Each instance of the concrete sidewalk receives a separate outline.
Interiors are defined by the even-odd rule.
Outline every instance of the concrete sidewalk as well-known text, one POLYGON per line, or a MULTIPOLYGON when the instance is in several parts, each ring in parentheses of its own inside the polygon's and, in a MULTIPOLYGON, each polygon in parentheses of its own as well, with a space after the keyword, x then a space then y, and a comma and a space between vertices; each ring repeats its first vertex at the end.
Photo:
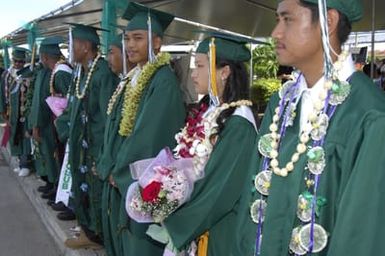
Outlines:
POLYGON ((4 161, 0 155, 0 179, 1 183, 0 204, 0 221, 1 225, 0 230, 0 256, 7 256, 11 255, 16 256, 32 256, 36 255, 53 256, 61 255, 53 239, 41 221, 39 216, 35 210, 27 197, 14 177, 5 161, 4 161))
MULTIPOLYGON (((30 176, 22 178, 18 177, 12 170, 17 166, 17 162, 15 158, 11 157, 8 148, 1 148, 2 157, 6 162, 5 171, 9 171, 9 175, 14 176, 21 188, 25 193, 38 215, 50 234, 55 245, 54 246, 58 248, 58 255, 69 256, 104 256, 106 255, 104 250, 71 250, 64 245, 64 241, 72 236, 72 235, 69 229, 77 224, 75 221, 62 221, 56 218, 57 212, 53 211, 47 204, 47 201, 41 198, 41 194, 37 191, 37 187, 45 184, 36 175, 32 174, 30 176)), ((34 253, 31 255, 36 255, 51 256, 51 254, 38 253, 34 253)), ((0 138, 2 137, 3 129, 0 129, 0 138)), ((1 254, 2 248, 0 248, 0 256, 3 254, 1 254)), ((6 254, 9 255, 16 255, 14 254, 6 254)))

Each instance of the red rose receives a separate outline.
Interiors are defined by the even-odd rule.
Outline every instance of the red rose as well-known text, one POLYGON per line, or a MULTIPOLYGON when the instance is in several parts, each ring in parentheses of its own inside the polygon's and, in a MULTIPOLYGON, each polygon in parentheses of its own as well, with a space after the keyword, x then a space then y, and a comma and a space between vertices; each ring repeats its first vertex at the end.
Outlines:
POLYGON ((143 189, 141 193, 143 201, 148 202, 152 202, 156 200, 161 189, 162 183, 155 181, 152 182, 144 188, 143 189))

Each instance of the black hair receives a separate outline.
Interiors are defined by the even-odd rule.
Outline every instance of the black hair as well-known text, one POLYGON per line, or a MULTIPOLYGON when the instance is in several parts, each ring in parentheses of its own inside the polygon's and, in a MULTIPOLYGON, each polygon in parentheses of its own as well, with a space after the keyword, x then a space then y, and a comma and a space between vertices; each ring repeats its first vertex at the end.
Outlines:
MULTIPOLYGON (((339 20, 337 26, 337 34, 339 42, 341 45, 345 43, 347 41, 348 37, 351 32, 352 28, 351 22, 348 19, 346 15, 337 10, 339 14, 339 20)), ((299 0, 299 4, 304 7, 310 9, 312 16, 312 22, 315 23, 319 21, 319 14, 318 5, 304 1, 305 0, 299 0)))
POLYGON ((99 49, 98 44, 97 44, 93 42, 91 42, 91 50, 94 52, 98 52, 99 49))
MULTIPOLYGON (((223 93, 222 98, 223 103, 229 103, 240 100, 249 99, 249 82, 248 73, 245 65, 243 62, 237 61, 228 60, 217 58, 216 63, 216 68, 221 68, 229 65, 230 70, 230 74, 227 79, 225 84, 223 93)), ((231 107, 221 112, 216 121, 218 125, 217 133, 213 135, 219 134, 224 128, 224 123, 228 117, 229 117, 234 113, 235 109, 234 107, 231 107)), ((205 96, 201 101, 201 102, 209 103, 209 96, 205 96)))
MULTIPOLYGON (((371 77, 371 73, 372 69, 371 62, 366 64, 365 64, 363 68, 363 72, 369 77, 371 77)), ((378 75, 379 74, 378 69, 376 64, 375 63, 373 64, 374 70, 374 75, 378 75)))

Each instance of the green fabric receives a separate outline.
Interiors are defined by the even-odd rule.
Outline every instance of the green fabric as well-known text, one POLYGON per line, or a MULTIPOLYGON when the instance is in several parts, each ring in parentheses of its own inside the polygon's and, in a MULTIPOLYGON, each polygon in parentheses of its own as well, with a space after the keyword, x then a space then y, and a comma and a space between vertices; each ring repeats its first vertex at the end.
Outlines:
POLYGON ((51 36, 53 37, 48 37, 46 38, 41 42, 39 51, 40 53, 44 53, 52 55, 56 55, 58 56, 62 55, 61 50, 60 52, 59 44, 64 42, 64 40, 62 37, 58 36, 51 36))
POLYGON ((97 169, 99 177, 104 182, 103 186, 102 201, 102 221, 104 244, 107 255, 112 256, 123 256, 123 250, 119 227, 119 209, 122 198, 118 190, 110 185, 108 178, 115 163, 118 152, 125 137, 123 137, 118 134, 121 117, 121 111, 124 97, 124 93, 121 93, 117 98, 113 109, 110 115, 108 115, 105 128, 103 143, 101 150, 100 156, 98 160, 97 169))
POLYGON ((126 31, 143 30, 149 30, 148 25, 148 13, 150 14, 151 20, 151 31, 161 37, 163 36, 164 32, 172 21, 173 21, 174 17, 173 15, 158 10, 152 9, 140 4, 134 2, 130 2, 127 7, 122 17, 125 19, 130 20, 126 28, 126 31))
POLYGON ((31 144, 30 139, 25 137, 25 134, 28 130, 28 120, 26 116, 22 116, 20 111, 21 97, 27 91, 28 83, 28 79, 22 79, 19 86, 15 80, 10 86, 9 91, 9 122, 11 127, 10 138, 10 147, 11 155, 14 156, 29 155, 31 152, 31 144), (21 118, 25 118, 24 122, 19 121, 21 118))
MULTIPOLYGON (((230 255, 229 252, 242 243, 241 237, 236 231, 242 216, 239 210, 244 204, 248 205, 247 201, 241 199, 246 195, 242 194, 244 186, 247 186, 255 170, 251 168, 254 158, 252 153, 254 149, 257 135, 255 129, 251 123, 244 118, 239 116, 231 116, 225 123, 225 127, 219 136, 205 168, 205 176, 195 184, 194 190, 190 200, 165 220, 164 224, 174 244, 177 248, 182 249, 198 238, 207 231, 209 231, 208 256, 225 255, 230 255)), ((238 255, 246 255, 246 248, 242 248, 238 255)))
MULTIPOLYGON (((60 166, 58 157, 59 155, 59 147, 64 146, 59 144, 56 133, 56 129, 54 125, 54 118, 52 113, 45 100, 50 94, 50 85, 51 69, 45 68, 39 72, 35 83, 35 87, 30 116, 30 123, 31 127, 39 129, 40 133, 41 141, 37 146, 39 150, 39 155, 37 156, 40 160, 41 164, 36 168, 39 176, 48 176, 49 182, 54 183, 58 181, 60 166)), ((55 73, 54 82, 54 88, 56 93, 65 95, 68 89, 67 88, 71 81, 71 74, 63 71, 59 71, 55 73)))
POLYGON ((124 256, 123 247, 122 242, 121 229, 119 225, 119 219, 120 213, 119 211, 122 199, 122 197, 117 188, 111 186, 108 181, 103 182, 102 205, 102 223, 103 231, 104 245, 106 252, 108 256, 124 256))
POLYGON ((218 35, 204 39, 199 45, 196 51, 197 53, 201 53, 208 54, 210 49, 209 47, 213 37, 216 48, 216 56, 227 60, 240 61, 248 61, 251 57, 250 50, 245 46, 246 42, 242 41, 240 42, 233 38, 223 35, 224 36, 218 35))
POLYGON ((120 119, 120 110, 115 110, 119 114, 113 113, 110 121, 107 125, 105 137, 107 141, 104 146, 102 155, 98 167, 101 177, 106 179, 111 173, 117 185, 117 189, 106 185, 104 195, 110 195, 110 199, 104 197, 102 201, 108 201, 109 205, 108 209, 103 208, 103 213, 110 209, 111 213, 109 220, 115 227, 109 233, 118 233, 118 238, 112 236, 112 240, 119 238, 118 247, 113 255, 132 255, 151 256, 162 255, 164 245, 153 241, 145 234, 148 224, 139 224, 134 221, 129 219, 125 210, 125 195, 128 187, 133 181, 129 169, 129 164, 139 160, 156 156, 159 151, 166 146, 173 147, 175 143, 174 136, 183 125, 185 116, 185 111, 182 98, 177 79, 169 66, 164 66, 158 70, 149 83, 143 94, 139 105, 137 117, 133 132, 130 136, 122 138, 118 134, 120 119))
MULTIPOLYGON (((362 18, 363 14, 363 5, 362 0, 327 0, 327 7, 334 9, 335 9, 346 15, 350 22, 354 22, 358 21, 362 18)), ((318 0, 302 0, 304 1, 316 4, 318 4, 318 0)))
POLYGON ((70 119, 71 108, 73 100, 74 96, 70 96, 69 101, 68 99, 68 104, 67 108, 63 111, 62 115, 58 117, 55 121, 55 125, 59 141, 63 143, 66 143, 69 137, 69 133, 70 119))
POLYGON ((97 33, 98 30, 104 31, 108 31, 107 30, 90 26, 80 24, 72 23, 66 23, 73 26, 72 35, 74 39, 79 39, 89 41, 94 43, 97 45, 101 44, 100 43, 99 35, 97 33))
POLYGON ((25 60, 26 58, 26 53, 30 50, 20 47, 13 47, 12 52, 12 58, 16 60, 25 60))
POLYGON ((11 67, 10 69, 6 70, 1 74, 0 87, 0 113, 2 113, 6 114, 8 107, 8 102, 7 95, 9 92, 9 87, 12 82, 13 78, 14 77, 10 74, 14 73, 14 70, 13 72, 11 67), (7 86, 8 84, 8 88, 6 88, 7 86))
MULTIPOLYGON (((322 225, 329 234, 328 247, 316 255, 324 256, 347 255, 351 256, 372 255, 378 255, 385 250, 382 239, 385 235, 385 230, 381 225, 385 211, 383 200, 385 178, 383 168, 385 164, 385 135, 383 131, 385 124, 385 96, 362 72, 356 72, 351 76, 352 91, 344 103, 338 107, 330 123, 324 145, 327 165, 320 179, 318 195, 326 198, 327 204, 321 209, 320 216, 315 221, 322 225)), ((273 175, 263 229, 263 235, 261 255, 266 256, 281 256, 288 255, 288 246, 293 228, 299 224, 296 215, 298 195, 306 190, 304 186, 306 156, 302 155, 295 168, 286 178, 273 175)), ((298 141, 300 115, 298 112, 293 127, 288 127, 280 150, 279 163, 287 163, 294 151, 298 141)), ((274 110, 278 103, 278 96, 274 95, 269 103, 261 128, 261 136, 269 132, 269 127, 274 110)), ((256 227, 248 217, 248 222, 243 225, 248 228, 250 241, 255 240, 256 227)), ((253 199, 261 197, 257 193, 253 199)), ((255 164, 261 165, 258 160, 255 164)))
POLYGON ((119 35, 112 37, 110 44, 111 45, 113 45, 121 49, 122 49, 122 34, 119 34, 119 35))
MULTIPOLYGON (((106 118, 107 105, 117 83, 118 79, 110 70, 107 63, 104 59, 100 59, 96 65, 87 90, 86 97, 82 100, 74 97, 69 107, 65 113, 58 118, 57 123, 59 137, 63 139, 68 136, 69 142, 69 160, 73 182, 72 188, 74 196, 73 201, 76 215, 79 223, 86 226, 97 234, 101 234, 101 202, 102 184, 98 177, 95 176, 92 171, 95 167, 95 162, 98 158, 100 149, 103 142, 102 137, 103 137, 106 118), (80 168, 81 165, 86 165, 88 170, 85 174, 81 173, 80 168), (83 183, 88 185, 88 191, 84 191, 80 188, 83 183), (88 146, 86 150, 82 147, 83 139, 87 142, 88 146), (87 116, 87 120, 84 124, 83 114, 87 116), (69 134, 65 131, 69 128, 69 134)), ((88 74, 83 73, 81 77, 80 86, 80 90, 82 91, 88 74)))

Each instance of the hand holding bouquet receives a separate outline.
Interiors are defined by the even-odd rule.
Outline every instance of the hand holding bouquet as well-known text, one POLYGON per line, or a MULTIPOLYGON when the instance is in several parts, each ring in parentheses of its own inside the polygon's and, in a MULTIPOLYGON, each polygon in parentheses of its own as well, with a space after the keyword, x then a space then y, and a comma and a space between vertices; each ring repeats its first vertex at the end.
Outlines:
POLYGON ((166 148, 160 152, 156 158, 143 160, 136 162, 130 166, 133 178, 139 180, 131 184, 128 190, 126 198, 126 208, 127 212, 131 218, 140 223, 161 222, 169 215, 188 200, 193 190, 193 185, 197 178, 194 173, 193 162, 191 158, 183 159, 174 159, 170 149, 166 148))

